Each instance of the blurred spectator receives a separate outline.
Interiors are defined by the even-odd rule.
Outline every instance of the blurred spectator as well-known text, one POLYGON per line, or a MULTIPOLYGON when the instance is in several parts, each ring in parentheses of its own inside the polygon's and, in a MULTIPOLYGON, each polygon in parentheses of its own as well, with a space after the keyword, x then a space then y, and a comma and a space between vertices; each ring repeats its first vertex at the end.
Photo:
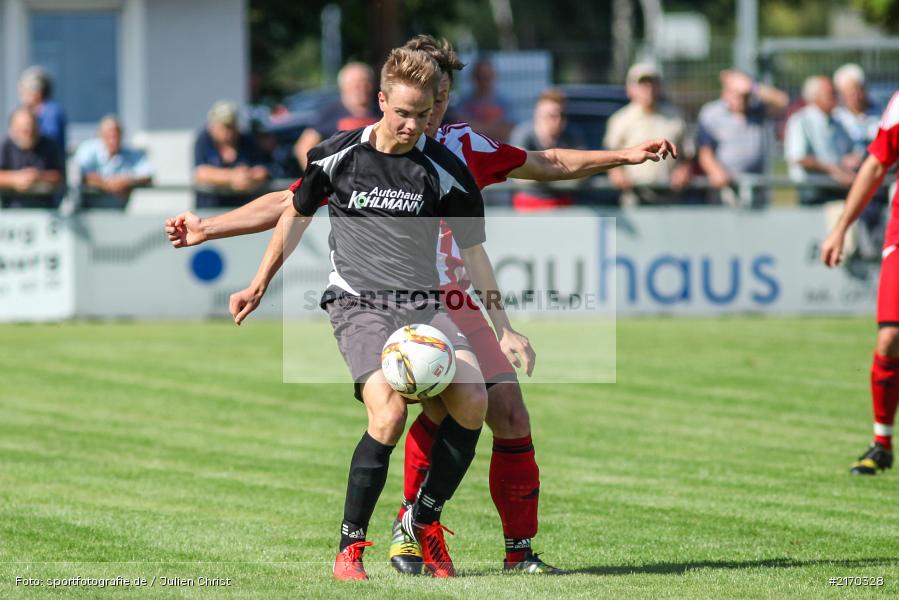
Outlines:
POLYGON ((58 197, 57 192, 64 182, 63 166, 60 152, 54 141, 40 133, 37 118, 28 107, 20 107, 10 116, 8 137, 4 140, 0 149, 0 202, 3 208, 55 208, 58 197))
MULTIPOLYGON (((765 126, 766 118, 779 115, 789 104, 789 98, 786 93, 771 86, 754 82, 747 74, 734 70, 724 70, 720 75, 722 89, 721 98, 702 107, 698 118, 697 153, 699 165, 708 177, 711 185, 720 190, 727 190, 736 177, 742 174, 762 174, 766 168, 766 137, 765 126)), ((732 190, 721 197, 733 196, 732 190)))
POLYGON ((150 185, 152 181, 153 170, 143 151, 122 146, 122 130, 121 123, 115 115, 108 115, 102 118, 98 127, 98 138, 85 141, 78 147, 76 158, 83 187, 81 204, 82 208, 125 208, 133 188, 150 185))
POLYGON ((616 150, 632 147, 648 139, 663 137, 671 141, 682 151, 678 160, 648 161, 640 165, 626 166, 608 171, 609 180, 622 192, 620 202, 622 206, 634 206, 640 204, 674 203, 680 199, 680 193, 689 183, 691 172, 688 149, 684 147, 686 124, 679 110, 661 99, 661 75, 654 65, 647 63, 636 63, 628 70, 626 81, 630 103, 613 114, 608 121, 604 142, 604 146, 609 150, 616 150), (670 188, 671 192, 660 190, 659 187, 670 188), (642 186, 656 186, 651 188, 642 186))
POLYGON ((489 60, 483 59, 475 63, 472 76, 474 87, 473 91, 459 102, 457 113, 459 119, 468 122, 474 130, 484 134, 498 141, 507 142, 512 128, 511 117, 511 109, 507 100, 497 93, 494 88, 495 80, 494 68, 489 60))
MULTIPOLYGON (((853 143, 848 133, 834 115, 837 101, 833 85, 829 77, 823 76, 813 76, 805 80, 802 92, 806 106, 791 116, 786 125, 785 142, 785 152, 791 179, 797 182, 806 181, 809 174, 817 173, 829 176, 839 188, 848 188, 851 184, 862 157, 853 151, 853 143)), ((800 188, 800 203, 805 204, 819 204, 837 198, 841 193, 834 190, 818 188, 800 188)))
MULTIPOLYGON (((552 148, 568 148, 581 149, 586 148, 586 144, 580 132, 568 126, 565 116, 566 97, 562 91, 550 89, 541 93, 535 104, 533 120, 521 123, 511 133, 510 144, 526 150, 540 151, 552 148)), ((574 204, 571 194, 558 194, 539 184, 534 184, 533 191, 518 191, 513 196, 513 204, 516 209, 525 211, 549 209, 574 204)))
POLYGON ((196 195, 196 208, 230 207, 242 205, 254 197, 256 191, 266 183, 270 174, 263 164, 263 158, 252 136, 240 132, 238 128, 238 108, 233 102, 220 101, 215 103, 208 113, 207 127, 199 133, 195 146, 195 181, 198 186, 219 188, 221 193, 198 191, 196 195))
POLYGON ((333 136, 336 132, 357 129, 377 122, 378 118, 373 101, 375 97, 374 71, 367 64, 352 61, 343 66, 338 74, 338 86, 340 94, 340 100, 325 108, 316 121, 316 125, 306 128, 295 143, 294 152, 301 168, 305 170, 308 151, 323 140, 333 136))
POLYGON ((22 105, 30 109, 37 117, 41 134, 53 140, 60 152, 64 164, 67 149, 66 144, 66 118, 61 108, 55 101, 51 100, 52 88, 52 80, 45 70, 34 65, 25 70, 20 77, 18 85, 19 98, 22 105))
POLYGON ((861 155, 866 153, 868 144, 876 137, 880 121, 880 111, 875 110, 870 104, 865 85, 865 73, 858 64, 849 63, 840 67, 834 72, 833 82, 839 96, 841 103, 834 111, 834 116, 843 126, 854 143, 854 151, 861 155))

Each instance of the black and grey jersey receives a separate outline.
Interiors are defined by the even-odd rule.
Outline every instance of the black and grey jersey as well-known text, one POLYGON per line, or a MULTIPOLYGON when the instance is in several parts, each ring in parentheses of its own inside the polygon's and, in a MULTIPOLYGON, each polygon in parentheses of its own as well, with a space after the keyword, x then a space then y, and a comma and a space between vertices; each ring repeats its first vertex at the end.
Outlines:
POLYGON ((460 248, 467 248, 485 242, 483 198, 471 174, 460 160, 441 144, 423 134, 410 152, 395 155, 378 152, 369 141, 373 126, 339 133, 309 150, 306 174, 294 196, 294 208, 302 215, 313 215, 323 197, 327 197, 331 228, 329 243, 332 269, 325 298, 349 294, 358 296, 365 293, 435 291, 439 288, 436 253, 440 219, 447 221, 460 248))

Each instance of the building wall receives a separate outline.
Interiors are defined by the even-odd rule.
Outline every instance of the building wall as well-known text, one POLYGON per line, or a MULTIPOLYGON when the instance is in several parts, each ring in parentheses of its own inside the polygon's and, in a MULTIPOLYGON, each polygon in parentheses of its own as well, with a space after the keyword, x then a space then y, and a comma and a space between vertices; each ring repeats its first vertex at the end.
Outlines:
MULTIPOLYGON (((17 104, 17 78, 28 65, 31 44, 29 29, 30 17, 34 11, 72 11, 101 10, 118 12, 117 73, 118 112, 130 142, 145 149, 156 166, 156 184, 186 186, 192 181, 192 152, 194 133, 203 126, 208 109, 218 99, 229 99, 243 105, 247 100, 249 60, 246 0, 0 0, 0 134, 4 134, 6 118, 17 104)), ((188 191, 142 190, 136 195, 152 197, 147 201, 156 206, 187 207, 193 195, 188 191)), ((68 149, 71 153, 81 141, 95 135, 96 123, 79 123, 70 118, 68 130, 68 149)), ((77 180, 74 163, 70 162, 70 180, 77 180)), ((142 199, 135 198, 131 204, 142 206, 142 199)))
POLYGON ((219 99, 230 99, 242 104, 247 100, 248 54, 245 0, 153 0, 146 3, 147 83, 147 129, 197 129, 204 123, 206 113, 213 102, 219 99))
POLYGON ((246 21, 246 0, 0 0, 0 117, 5 118, 17 103, 16 82, 21 71, 28 66, 30 42, 28 30, 29 16, 33 10, 73 11, 99 9, 119 11, 118 83, 119 111, 127 129, 133 134, 142 131, 195 129, 202 125, 206 111, 215 100, 225 98, 244 103, 247 98, 248 62, 248 35, 246 21))

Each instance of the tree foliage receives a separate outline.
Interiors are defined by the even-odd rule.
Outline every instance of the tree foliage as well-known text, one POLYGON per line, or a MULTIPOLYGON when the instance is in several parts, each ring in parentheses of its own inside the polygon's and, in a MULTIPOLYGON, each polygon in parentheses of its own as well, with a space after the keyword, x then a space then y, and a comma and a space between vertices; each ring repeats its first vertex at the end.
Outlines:
POLYGON ((458 19, 460 2, 444 0, 305 0, 298 2, 279 0, 249 0, 249 20, 251 59, 252 68, 258 87, 254 92, 255 99, 276 98, 288 92, 324 84, 321 69, 321 12, 327 4, 336 4, 342 9, 342 48, 344 60, 362 60, 376 67, 386 54, 385 49, 400 44, 413 33, 430 32, 444 35, 458 19))
MULTIPOLYGON (((476 47, 485 50, 498 49, 498 34, 489 2, 485 0, 305 0, 298 2, 279 0, 249 0, 251 62, 257 87, 253 97, 275 99, 295 90, 325 84, 322 77, 320 51, 322 9, 331 2, 342 9, 342 47, 344 60, 362 60, 377 67, 389 48, 420 32, 446 37, 460 48, 476 47)), ((611 1, 555 0, 546 3, 529 0, 510 0, 514 21, 514 31, 520 49, 550 49, 555 57, 557 77, 570 80, 603 80, 611 61, 611 1)), ((828 35, 831 10, 855 3, 869 19, 893 30, 899 29, 899 0, 759 0, 760 36, 828 35)), ((736 31, 737 0, 664 0, 663 5, 667 12, 693 11, 703 13, 711 24, 713 40, 731 40, 736 31)), ((635 36, 643 36, 639 0, 632 0, 635 8, 635 36)))
POLYGON ((867 21, 880 26, 889 31, 894 33, 899 31, 899 0, 853 0, 854 5, 861 10, 867 21))

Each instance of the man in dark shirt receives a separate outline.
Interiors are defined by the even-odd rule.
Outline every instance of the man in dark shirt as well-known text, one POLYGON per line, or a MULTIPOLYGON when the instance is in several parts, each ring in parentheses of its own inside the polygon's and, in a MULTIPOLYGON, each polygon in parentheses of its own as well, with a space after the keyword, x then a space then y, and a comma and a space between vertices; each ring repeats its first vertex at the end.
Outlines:
POLYGON ((209 113, 206 127, 200 132, 196 141, 194 155, 196 184, 203 188, 212 188, 220 192, 198 191, 196 195, 196 207, 201 208, 226 207, 239 206, 254 198, 268 179, 269 175, 261 153, 252 136, 240 132, 238 128, 238 113, 236 105, 230 102, 221 101, 214 104, 209 113))
POLYGON ((294 153, 298 163, 302 169, 306 168, 307 154, 310 149, 325 139, 329 138, 337 132, 355 129, 375 123, 378 119, 372 103, 372 95, 374 87, 374 75, 371 68, 364 63, 352 62, 346 64, 337 75, 340 100, 324 108, 316 120, 316 124, 305 129, 295 143, 294 153))
POLYGON ((58 196, 57 192, 64 181, 63 167, 60 150, 52 140, 39 133, 37 117, 28 108, 22 107, 15 110, 11 116, 9 124, 9 134, 0 147, 0 202, 3 208, 55 208, 58 196))
MULTIPOLYGON (((283 213, 253 283, 231 297, 231 311, 238 325, 257 306, 287 254, 295 247, 323 198, 327 196, 332 228, 330 240, 332 272, 321 305, 329 314, 338 344, 354 379, 357 397, 367 406, 369 427, 357 446, 351 463, 339 552, 333 570, 337 579, 366 579, 361 559, 369 520, 386 480, 389 456, 404 430, 407 401, 388 385, 380 368, 380 351, 389 334, 404 324, 429 322, 449 336, 456 348, 457 370, 453 382, 440 396, 449 416, 440 424, 432 450, 432 463, 416 503, 404 515, 402 527, 422 544, 425 567, 434 577, 454 576, 454 569, 444 542, 440 514, 470 465, 486 411, 486 391, 478 364, 468 343, 443 310, 430 301, 422 308, 400 298, 400 291, 437 291, 436 246, 440 218, 450 222, 473 284, 495 299, 497 286, 490 263, 481 245, 485 238, 482 197, 470 173, 445 147, 422 135, 432 109, 440 77, 439 66, 426 53, 396 48, 389 56, 382 71, 379 101, 384 117, 375 125, 335 135, 309 152, 310 165, 291 206, 283 213), (381 292, 395 293, 385 300, 381 292)), ((518 338, 513 351, 523 357, 530 351, 527 340, 512 330, 501 304, 494 300, 486 306, 496 328, 518 338)))
MULTIPOLYGON (((521 123, 512 130, 509 144, 530 151, 543 151, 553 148, 586 149, 586 143, 580 131, 568 125, 566 114, 567 99, 561 90, 549 89, 542 92, 536 101, 532 120, 521 123)), ((531 211, 546 210, 574 204, 574 197, 569 193, 559 193, 535 182, 530 190, 517 191, 513 196, 513 206, 519 211, 531 211)))

